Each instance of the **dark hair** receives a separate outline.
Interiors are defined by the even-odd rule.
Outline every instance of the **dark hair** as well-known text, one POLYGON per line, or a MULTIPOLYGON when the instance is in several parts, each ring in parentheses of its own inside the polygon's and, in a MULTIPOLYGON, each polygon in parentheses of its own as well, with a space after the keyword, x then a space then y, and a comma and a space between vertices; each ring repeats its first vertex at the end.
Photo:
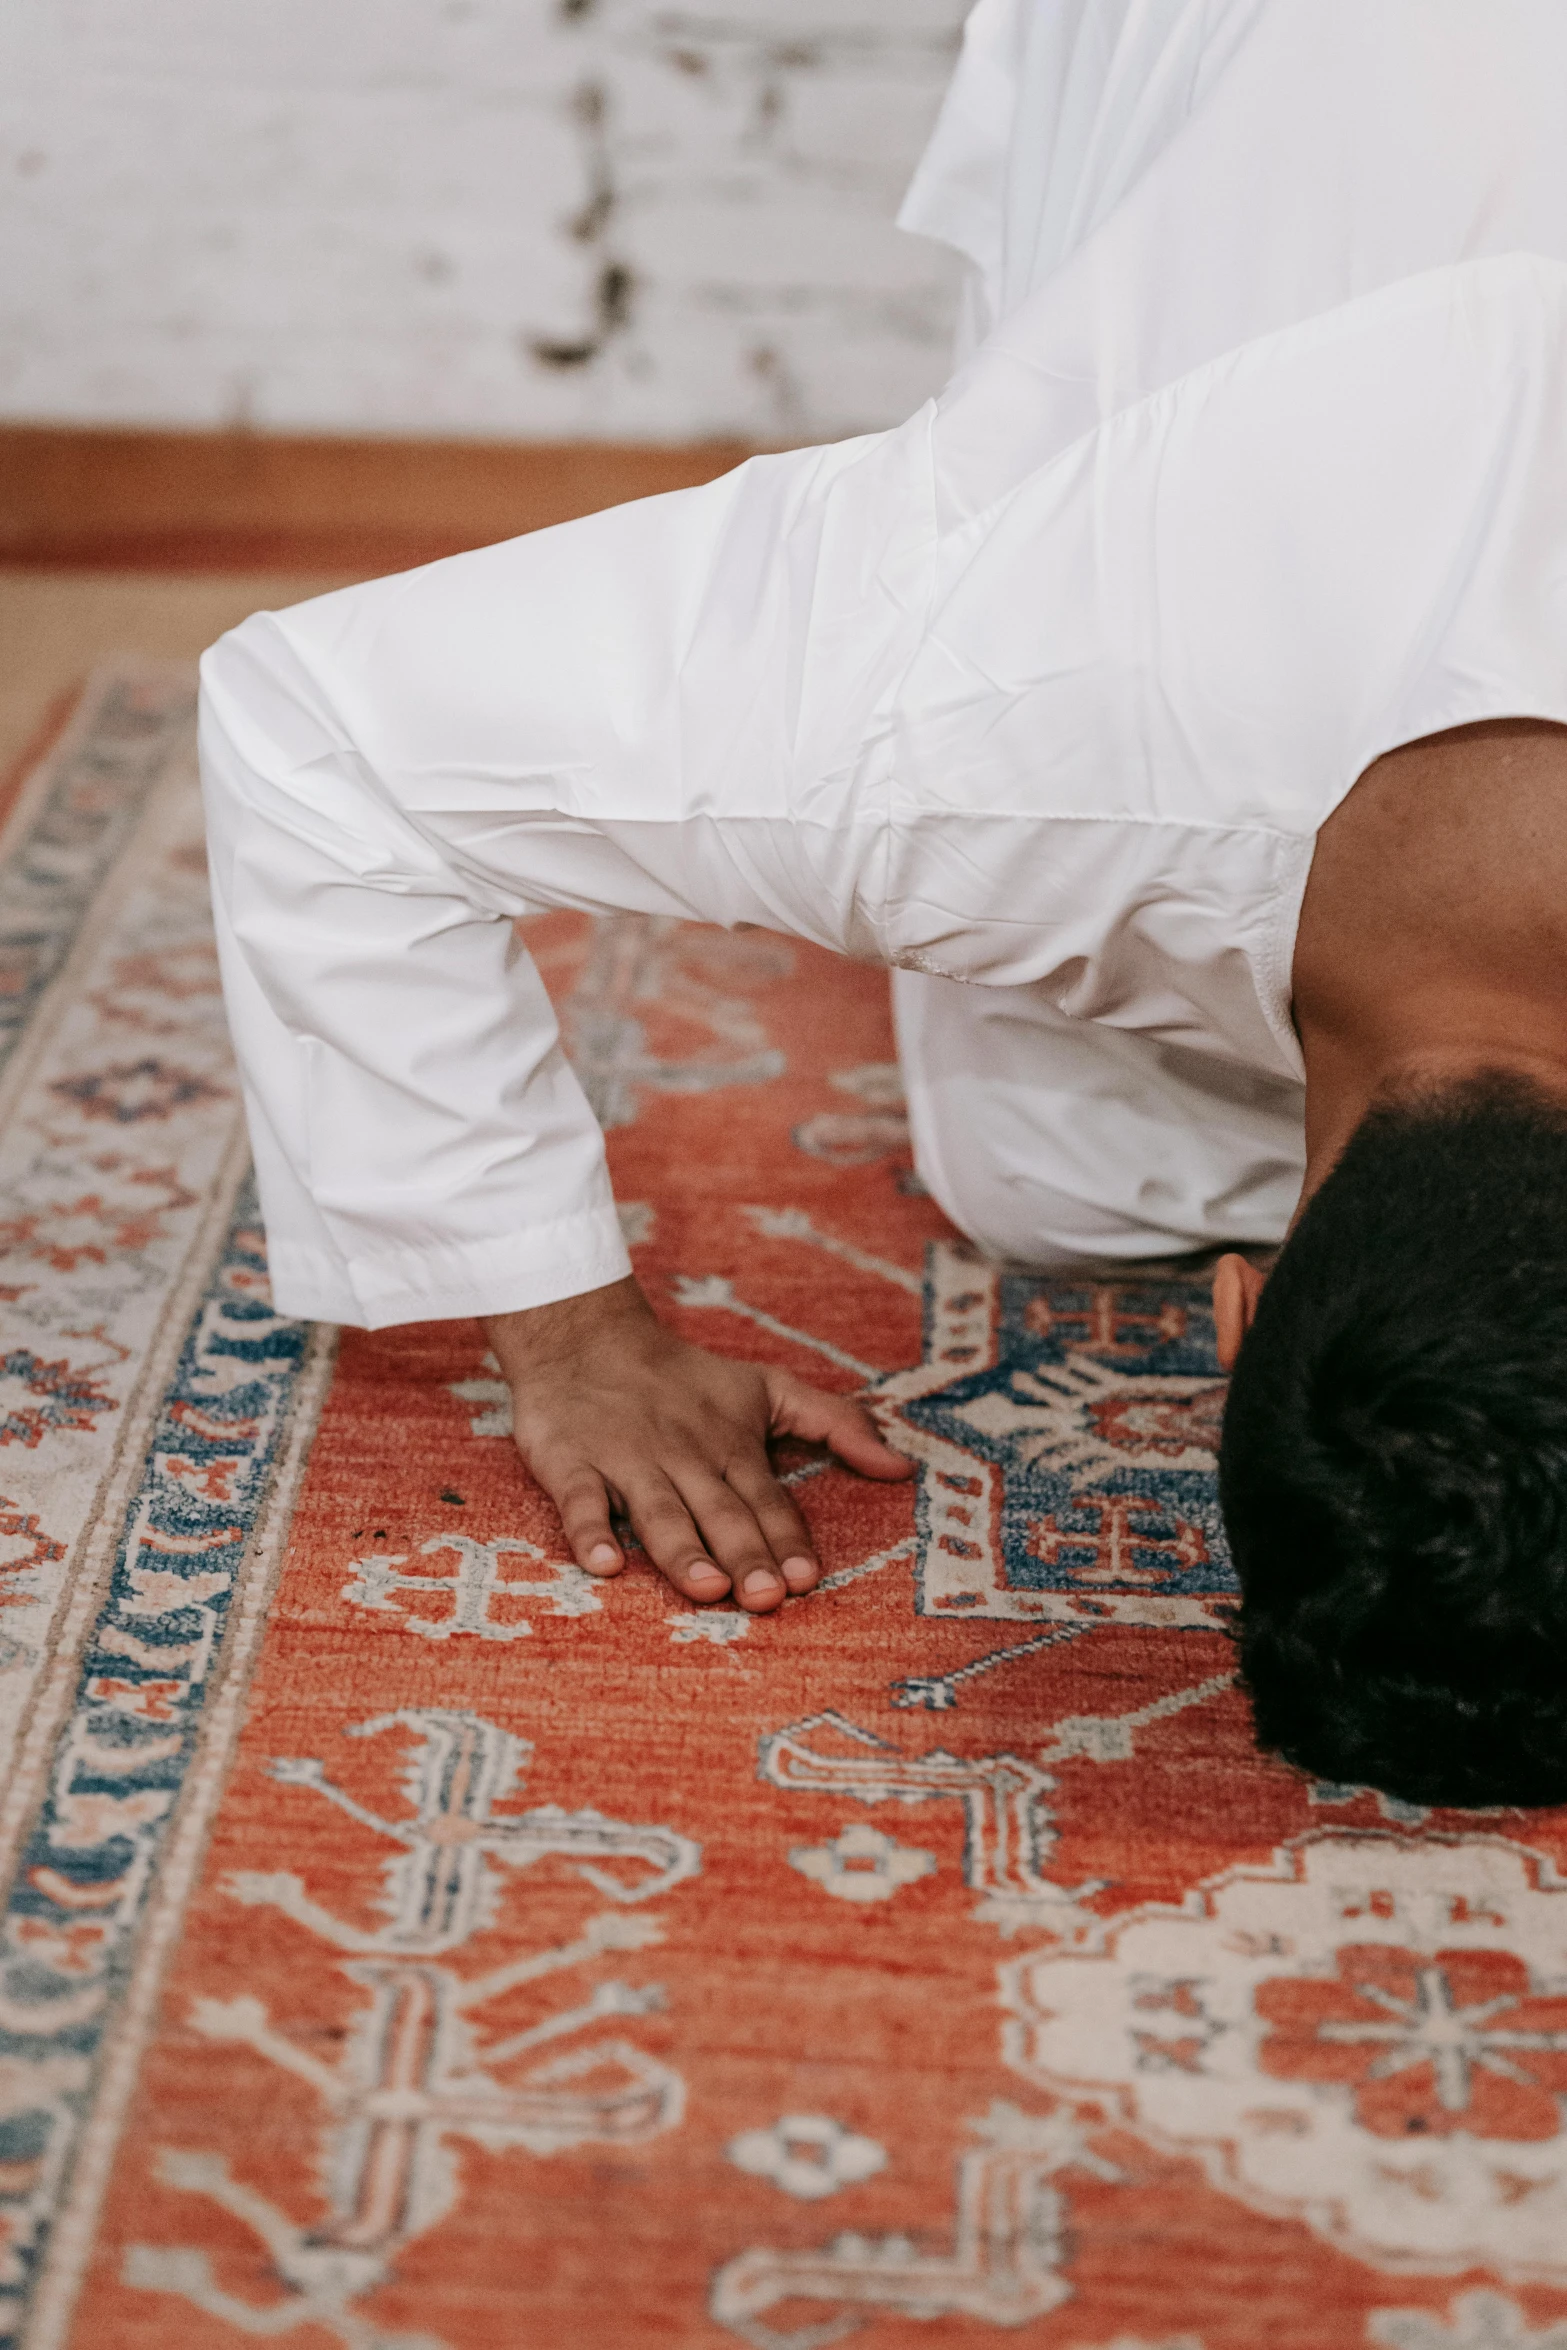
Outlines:
POLYGON ((1439 1094, 1382 1103, 1367 1115, 1284 1246, 1238 1358, 1225 1416, 1220 1465, 1222 1508, 1242 1590, 1241 1655, 1261 1743, 1316 1774, 1420 1802, 1473 1806, 1567 1801, 1567 1110, 1518 1079, 1491 1073, 1439 1094))

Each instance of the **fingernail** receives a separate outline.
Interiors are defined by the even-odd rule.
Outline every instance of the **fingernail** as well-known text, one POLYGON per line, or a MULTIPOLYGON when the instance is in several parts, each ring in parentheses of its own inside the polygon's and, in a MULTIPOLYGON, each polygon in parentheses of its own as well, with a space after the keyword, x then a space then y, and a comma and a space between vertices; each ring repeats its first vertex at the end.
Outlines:
POLYGON ((728 1587, 728 1580, 718 1568, 708 1563, 693 1565, 689 1571, 688 1580, 694 1590, 716 1593, 728 1587))
POLYGON ((611 1544, 604 1541, 594 1546, 588 1556, 588 1564, 590 1568, 608 1569, 617 1566, 620 1562, 620 1552, 611 1544))
POLYGON ((743 1588, 746 1594, 753 1598, 758 1598, 772 1595, 776 1587, 776 1578, 770 1571, 757 1569, 746 1577, 743 1588))
POLYGON ((816 1571, 815 1562, 802 1555, 796 1555, 785 1559, 781 1566, 781 1572, 790 1589, 804 1589, 815 1579, 816 1571))

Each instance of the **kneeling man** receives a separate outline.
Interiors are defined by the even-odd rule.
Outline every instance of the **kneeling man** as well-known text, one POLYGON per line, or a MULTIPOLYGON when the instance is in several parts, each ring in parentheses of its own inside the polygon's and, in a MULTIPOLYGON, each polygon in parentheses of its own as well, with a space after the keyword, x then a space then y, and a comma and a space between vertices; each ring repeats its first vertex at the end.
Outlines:
POLYGON ((770 1435, 818 1437, 871 1476, 907 1474, 858 1403, 685 1344, 658 1323, 630 1277, 595 1127, 514 922, 552 906, 763 925, 890 966, 919 1166, 940 1204, 982 1248, 1036 1266, 1218 1250, 1215 1313, 1233 1384, 1221 1464, 1225 1513, 1244 1590, 1243 1657, 1263 1739, 1314 1770, 1431 1801, 1530 1802, 1567 1798, 1567 185, 1567 12, 1537 0, 985 0, 904 217, 969 256, 964 360, 943 394, 896 431, 753 461, 721 480, 246 622, 204 664, 203 752, 221 949, 282 1309, 356 1324, 481 1315, 513 1389, 518 1440, 589 1572, 618 1571, 617 1510, 679 1591, 765 1610, 817 1580, 808 1532, 767 1461, 770 1435), (1267 1281, 1241 1251, 1285 1244, 1267 1281))

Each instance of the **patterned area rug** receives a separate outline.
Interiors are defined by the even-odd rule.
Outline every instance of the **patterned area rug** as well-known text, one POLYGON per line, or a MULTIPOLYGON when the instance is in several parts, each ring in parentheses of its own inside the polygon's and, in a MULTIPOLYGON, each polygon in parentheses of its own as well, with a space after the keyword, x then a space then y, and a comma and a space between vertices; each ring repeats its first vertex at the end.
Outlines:
POLYGON ((219 2350, 262 2335, 313 2350, 811 2350, 858 2335, 868 2350, 1258 2350, 1567 2350, 1567 1814, 1428 1815, 1258 1759, 1231 1675, 1232 1588, 1213 1491, 1220 1389, 1202 1283, 1185 1272, 1046 1283, 999 1273, 956 1242, 910 1175, 881 976, 766 937, 551 916, 531 936, 605 1125, 638 1268, 658 1305, 692 1336, 879 1393, 921 1461, 918 1490, 868 1485, 800 1449, 788 1467, 830 1569, 821 1592, 768 1620, 689 1608, 641 1565, 607 1588, 579 1574, 508 1444, 506 1397, 472 1324, 335 1338, 272 1313, 205 920, 188 674, 128 667, 101 676, 12 814, 1 881, 0 1700, 7 1908, 0 1990, 0 2204, 6 2341, 35 2350, 219 2350))

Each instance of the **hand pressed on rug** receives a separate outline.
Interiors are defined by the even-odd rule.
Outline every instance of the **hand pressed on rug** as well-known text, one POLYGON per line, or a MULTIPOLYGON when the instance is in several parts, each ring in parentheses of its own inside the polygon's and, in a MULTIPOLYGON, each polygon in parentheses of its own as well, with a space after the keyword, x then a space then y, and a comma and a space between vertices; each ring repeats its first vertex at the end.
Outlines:
POLYGON ((847 1465, 875 1479, 896 1480, 912 1475, 913 1463, 884 1442, 862 1403, 821 1391, 779 1367, 735 1362, 688 1343, 658 1323, 635 1281, 628 1279, 552 1305, 490 1318, 485 1327, 512 1394, 514 1434, 524 1461, 557 1506, 578 1565, 594 1575, 617 1575, 627 1561, 611 1515, 625 1516, 651 1559, 680 1593, 698 1603, 733 1597, 748 1612, 763 1612, 816 1587, 821 1572, 807 1526, 771 1467, 766 1444, 784 1435, 827 1444, 847 1465))

